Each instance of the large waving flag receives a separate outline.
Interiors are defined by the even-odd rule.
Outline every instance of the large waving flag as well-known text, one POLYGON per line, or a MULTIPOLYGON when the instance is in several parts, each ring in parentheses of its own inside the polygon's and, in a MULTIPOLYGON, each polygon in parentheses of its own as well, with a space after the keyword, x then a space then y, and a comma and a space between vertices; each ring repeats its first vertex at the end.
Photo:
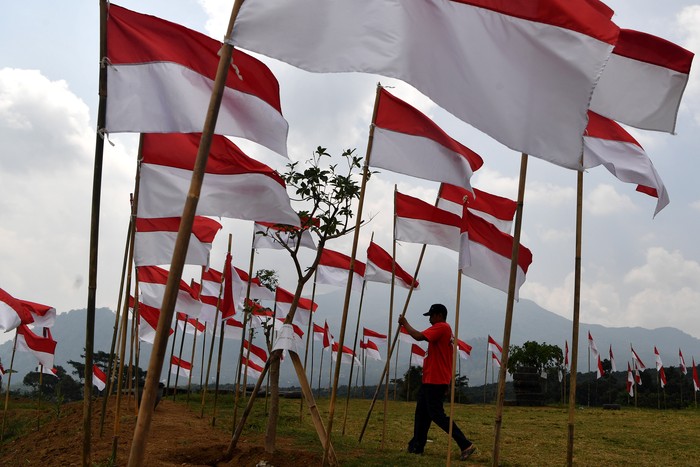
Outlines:
POLYGON ((404 270, 398 263, 393 261, 390 254, 373 242, 370 242, 367 252, 367 260, 365 276, 365 280, 374 282, 387 283, 391 283, 392 269, 394 269, 395 280, 395 284, 405 288, 410 289, 412 284, 414 288, 419 288, 419 282, 404 270))
POLYGON ((43 337, 36 334, 24 323, 17 327, 16 346, 17 350, 29 352, 35 356, 41 365, 47 368, 53 368, 54 364, 54 358, 57 342, 53 340, 49 328, 44 328, 47 337, 43 337))
POLYGON ((506 233, 510 233, 517 206, 516 202, 507 198, 495 195, 476 189, 472 193, 464 188, 444 183, 440 185, 437 207, 453 213, 461 217, 466 196, 467 205, 467 209, 474 214, 484 219, 495 226, 500 230, 506 233))
MULTIPOLYGON (((159 309, 162 304, 164 294, 168 276, 168 271, 157 266, 142 266, 137 269, 137 275, 139 282, 139 286, 141 293, 140 300, 145 304, 159 309)), ((196 292, 185 282, 181 280, 179 286, 175 310, 197 318, 201 310, 201 303, 197 297, 196 292)))
POLYGON ((369 339, 365 341, 364 339, 360 341, 360 348, 364 351, 364 355, 368 358, 370 358, 374 360, 381 361, 381 355, 378 348, 377 344, 373 341, 369 339))
POLYGON ((225 327, 224 338, 239 340, 243 339, 243 323, 239 321, 234 318, 228 318, 222 322, 225 327))
MULTIPOLYGON (((148 265, 170 265, 180 224, 180 217, 158 218, 143 218, 137 217, 135 225, 134 254, 134 261, 137 266, 148 265)), ((208 265, 213 241, 217 233, 222 227, 220 223, 210 218, 195 215, 185 260, 185 264, 200 265, 208 265)))
POLYGON ((185 377, 185 378, 189 378, 191 371, 192 367, 191 363, 179 358, 175 356, 172 356, 171 359, 170 373, 173 374, 185 377))
MULTIPOLYGON (((284 249, 283 244, 286 244, 290 249, 294 250, 299 239, 298 228, 293 226, 281 225, 265 222, 254 222, 254 233, 253 247, 257 249, 265 248, 274 249, 284 249)), ((314 250, 317 248, 309 229, 301 231, 301 236, 300 246, 314 250)))
POLYGON ((56 309, 50 306, 24 300, 19 300, 26 310, 30 312, 32 316, 33 322, 31 323, 35 329, 44 327, 49 328, 55 324, 56 316, 56 309))
POLYGON ((679 349, 679 363, 680 371, 681 371, 683 375, 687 375, 687 368, 684 359, 683 355, 680 348, 679 349))
POLYGON ((236 45, 286 62, 311 72, 367 72, 400 79, 412 85, 447 111, 513 149, 540 157, 568 168, 579 168, 581 141, 591 94, 617 39, 619 29, 587 0, 543 0, 536 2, 506 2, 495 0, 381 0, 369 1, 347 0, 279 0, 272 2, 261 0, 245 0, 237 17, 233 38, 236 45))
MULTIPOLYGON (((350 364, 354 361, 357 366, 362 366, 358 359, 355 356, 353 350, 346 346, 343 346, 341 354, 341 364, 350 364)), ((333 342, 332 347, 332 356, 333 362, 337 360, 339 346, 339 342, 333 342)))
POLYGON ((645 193, 658 199, 654 216, 669 203, 669 197, 665 187, 651 160, 638 142, 616 122, 589 111, 589 122, 584 138, 583 164, 586 169, 601 165, 621 181, 638 185, 637 191, 645 193))
POLYGON ((253 362, 260 366, 264 366, 267 359, 268 358, 267 353, 264 349, 249 342, 248 340, 244 339, 243 342, 244 352, 247 356, 250 351, 250 357, 249 355, 248 360, 253 362))
MULTIPOLYGON (((106 131, 111 132, 169 133, 190 133, 202 131, 219 61, 220 42, 179 25, 152 16, 136 13, 111 3, 107 25, 107 97, 106 131)), ((278 81, 263 63, 239 50, 234 50, 215 129, 216 133, 245 138, 262 145, 286 157, 286 142, 288 125, 281 113, 278 81)))
MULTIPOLYGON (((154 343, 160 313, 160 309, 155 307, 150 306, 143 303, 139 303, 138 312, 139 340, 152 344, 154 343)), ((133 297, 130 297, 130 307, 133 307, 133 297)), ((174 333, 173 329, 169 328, 169 336, 174 333)))
MULTIPOLYGON (((248 157, 234 144, 223 136, 213 135, 199 200, 197 204, 197 214, 294 225, 299 225, 299 216, 291 207, 285 184, 280 175, 269 167, 248 157)), ((189 189, 199 144, 199 134, 144 134, 142 141, 142 161, 138 213, 138 217, 151 218, 181 216, 189 189)))
POLYGON ((2 289, 0 287, 0 328, 6 332, 17 328, 22 324, 29 324, 35 322, 31 312, 22 304, 21 300, 17 299, 2 289))
POLYGON ((441 246, 458 252, 460 245, 460 233, 461 217, 452 213, 436 207, 416 198, 397 192, 395 192, 395 212, 396 218, 395 237, 397 241, 403 241, 441 246))
POLYGON ((595 358, 599 355, 599 351, 598 350, 595 342, 592 336, 590 331, 588 331, 588 346, 590 350, 594 357, 595 358))
POLYGON ((644 370, 646 369, 646 367, 639 357, 635 350, 634 350, 632 346, 630 346, 631 351, 633 360, 635 364, 635 368, 637 369, 644 370))
POLYGON ((206 328, 205 324, 194 318, 190 318, 186 315, 184 315, 185 320, 181 320, 180 317, 181 313, 177 313, 178 316, 177 323, 178 328, 188 334, 194 335, 195 334, 204 332, 206 328))
POLYGON ((201 304, 201 311, 198 320, 209 325, 213 325, 215 321, 215 316, 217 312, 217 306, 219 303, 219 296, 221 292, 223 274, 213 268, 209 268, 202 273, 202 279, 199 297, 201 304))
POLYGON ((470 179, 473 173, 484 164, 479 155, 449 136, 428 117, 413 107, 381 88, 379 92, 379 101, 374 123, 375 127, 369 165, 424 179, 440 182, 447 182, 471 190, 470 179))
POLYGON ((378 332, 365 327, 363 327, 363 340, 372 341, 376 343, 381 343, 383 344, 387 342, 387 334, 382 334, 378 332))
POLYGON ((262 367, 254 362, 247 359, 243 356, 241 356, 241 365, 245 370, 247 376, 255 379, 259 378, 262 373, 264 364, 262 367))
MULTIPOLYGON (((319 284, 326 284, 340 287, 344 287, 347 283, 350 266, 351 258, 346 255, 336 251, 324 248, 321 255, 316 272, 315 280, 319 284)), ((364 263, 355 259, 353 266, 352 289, 357 291, 361 290, 366 268, 364 263)))
POLYGON ((487 351, 496 354, 497 354, 499 358, 502 354, 502 346, 489 335, 488 334, 488 338, 487 351))
POLYGON ((621 29, 614 49, 593 94, 590 106, 591 110, 620 122, 643 129, 674 133, 677 114, 682 96, 686 86, 694 54, 673 43, 649 34, 633 30, 621 29))
POLYGON ((402 342, 411 344, 415 342, 415 340, 407 331, 404 326, 400 326, 399 331, 399 340, 402 342))
POLYGON ((426 351, 421 347, 419 345, 414 343, 411 347, 410 362, 410 366, 423 367, 424 360, 426 356, 426 351))
MULTIPOLYGON (((309 321, 311 318, 311 313, 316 311, 318 305, 307 298, 300 297, 294 317, 293 322, 294 323, 304 326, 308 326, 309 321)), ((276 299, 276 316, 279 318, 285 318, 290 310, 294 298, 294 294, 278 286, 276 290, 275 301, 276 299)))

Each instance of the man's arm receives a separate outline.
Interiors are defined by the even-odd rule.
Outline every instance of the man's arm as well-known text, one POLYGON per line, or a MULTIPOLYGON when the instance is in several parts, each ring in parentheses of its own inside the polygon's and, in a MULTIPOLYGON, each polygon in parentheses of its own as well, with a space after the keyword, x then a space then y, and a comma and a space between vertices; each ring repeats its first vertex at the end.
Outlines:
POLYGON ((410 325, 404 315, 400 315, 398 320, 399 324, 404 327, 409 335, 413 338, 418 341, 427 341, 427 339, 423 333, 417 330, 410 325))

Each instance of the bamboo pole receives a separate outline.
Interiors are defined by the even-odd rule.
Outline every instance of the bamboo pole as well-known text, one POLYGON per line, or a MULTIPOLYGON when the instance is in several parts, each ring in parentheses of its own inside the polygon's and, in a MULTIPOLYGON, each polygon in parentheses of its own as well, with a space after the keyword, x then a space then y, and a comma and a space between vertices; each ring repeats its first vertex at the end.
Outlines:
POLYGON ((506 371, 508 360, 515 292, 515 282, 517 271, 523 207, 528 155, 523 153, 521 156, 521 164, 516 216, 513 240, 513 246, 511 260, 510 277, 505 320, 504 327, 504 335, 502 345, 502 356, 499 371, 498 387, 494 435, 494 441, 492 463, 494 467, 499 465, 500 438, 505 395, 506 375, 506 371))
MULTIPOLYGON (((182 360, 182 354, 184 346, 184 342, 186 333, 188 315, 185 315, 185 319, 183 327, 181 340, 178 359, 182 360)), ((177 373, 176 373, 173 391, 173 401, 177 400, 176 399, 177 390, 179 377, 179 368, 177 373)), ((178 327, 177 324, 177 318, 176 321, 176 327, 178 327)), ((191 376, 191 370, 190 373, 191 376)))
MULTIPOLYGON (((314 356, 315 348, 314 350, 315 333, 312 331, 311 334, 311 371, 309 381, 311 387, 313 383, 314 367, 314 356)), ((313 318, 312 320, 312 330, 313 330, 313 318)))
POLYGON ((484 403, 486 403, 487 397, 487 384, 489 360, 490 355, 489 348, 488 339, 487 342, 487 348, 485 361, 485 365, 484 386, 484 403))
MULTIPOLYGON (((353 358, 351 362, 348 384, 348 390, 346 396, 345 406, 343 420, 342 431, 342 435, 345 435, 346 424, 349 404, 352 380, 355 358, 353 358)), ((353 357, 355 356, 357 345, 357 340, 359 332, 359 328, 362 310, 363 301, 366 283, 363 277, 362 286, 358 311, 353 348, 353 357)))
MULTIPOLYGON (((176 343, 178 333, 178 329, 177 324, 175 327, 171 345, 170 358, 168 361, 168 365, 171 362, 174 355, 174 350, 176 343)), ((165 392, 166 396, 168 394, 170 390, 171 373, 169 370, 167 373, 165 392)), ((177 323, 177 318, 176 321, 177 323)))
POLYGON ((0 442, 4 441, 4 437, 6 422, 6 418, 9 405, 9 400, 11 383, 12 375, 14 372, 13 368, 14 360, 16 350, 17 334, 16 330, 12 349, 11 360, 8 375, 9 373, 5 394, 4 408, 3 412, 2 427, 0 431, 0 442))
MULTIPOLYGON (((41 363, 39 366, 39 385, 38 389, 37 412, 37 432, 40 428, 41 407, 41 403, 43 384, 43 366, 41 363)), ((45 337, 45 331, 43 337, 45 337)))
POLYGON ((204 329, 202 333, 202 351, 200 371, 200 391, 204 390, 203 389, 204 366, 205 361, 206 345, 207 322, 204 322, 204 329))
POLYGON ((107 80, 106 65, 102 60, 107 57, 107 39, 106 28, 108 9, 107 0, 100 0, 100 34, 99 57, 101 64, 99 74, 98 94, 99 96, 96 129, 95 158, 94 164, 91 209, 88 286, 88 295, 86 315, 85 356, 85 374, 83 404, 83 433, 82 454, 81 458, 83 467, 90 467, 91 460, 92 384, 92 376, 97 280, 99 225, 104 145, 104 131, 106 118, 107 92, 107 80))
MULTIPOLYGON (((219 337, 218 356, 216 371, 214 402, 212 420, 211 424, 215 427, 217 414, 217 407, 219 388, 221 367, 222 363, 223 347, 224 343, 226 322, 222 320, 222 324, 219 337)), ((228 239, 228 249, 227 258, 231 254, 232 238, 232 234, 229 234, 228 239)), ((233 284, 226 284, 225 280, 222 281, 223 287, 231 287, 233 284)), ((245 338, 244 329, 241 337, 242 341, 245 338)), ((221 274, 225 278, 225 272, 221 274)), ((233 269, 232 261, 230 267, 233 269)), ((231 271, 232 275, 235 271, 231 271)), ((231 305, 235 307, 235 303, 231 305)))
MULTIPOLYGON (((390 291, 389 321, 388 326, 388 331, 387 335, 391 335, 392 331, 394 299, 395 284, 396 246, 396 209, 393 209, 393 216, 392 241, 392 271, 390 291)), ((385 449, 385 444, 387 424, 389 385, 390 380, 389 376, 390 372, 391 349, 387 348, 387 369, 385 383, 385 389, 383 407, 382 437, 380 445, 381 449, 385 449)), ((397 187, 395 184, 394 189, 394 207, 396 204, 396 199, 397 187)))
MULTIPOLYGON (((313 326, 312 328, 313 320, 313 310, 310 314, 307 330, 305 350, 303 367, 306 375, 307 364, 309 351, 309 341, 313 339, 313 326)), ((317 275, 315 270, 314 276, 311 299, 312 307, 315 300, 316 286, 316 277, 317 275)), ((299 417, 300 423, 303 419, 303 397, 300 401, 300 408, 299 417)), ((308 381, 313 381, 313 377, 311 376, 308 381)), ((301 242, 301 238, 300 236, 299 242, 301 242)), ((313 359, 312 364, 313 366, 313 359)))
MULTIPOLYGON (((323 359, 325 348, 324 346, 321 350, 321 356, 319 372, 318 379, 318 392, 320 398, 321 388, 321 380, 323 372, 323 359)), ((325 332, 325 326, 324 328, 324 334, 325 332)), ((332 348, 331 346, 331 350, 332 352, 332 348)))
MULTIPOLYGON (((215 343, 216 333, 219 321, 219 310, 221 301, 223 278, 223 272, 219 290, 219 297, 218 295, 214 319, 214 325, 212 331, 212 337, 210 346, 205 379, 202 394, 200 413, 200 418, 202 418, 204 413, 205 401, 208 389, 211 365, 215 343)), ((221 326, 224 328, 225 324, 222 320, 221 326)))
MULTIPOLYGON (((198 328, 195 325, 191 354, 190 361, 194 365, 196 350, 196 345, 198 328)), ((186 402, 189 407, 192 376, 192 372, 191 370, 188 378, 187 391, 186 402)), ((196 321, 198 325, 199 323, 198 318, 196 321)), ((200 375, 201 373, 201 367, 200 369, 200 375)))
POLYGON ((450 388, 450 408, 449 423, 447 447, 447 453, 446 466, 451 466, 451 451, 454 417, 455 380, 455 376, 456 363, 458 356, 459 321, 460 311, 461 292, 462 272, 461 267, 457 272, 457 288, 455 312, 455 323, 454 334, 453 351, 452 372, 450 388))
MULTIPOLYGON (((135 300, 134 307, 132 310, 132 316, 130 333, 129 352, 129 361, 127 375, 127 395, 128 407, 131 407, 131 399, 133 392, 133 367, 134 347, 135 325, 136 327, 137 315, 136 310, 138 299, 135 292, 135 300)), ((138 275, 137 273, 135 291, 138 291, 138 275)), ((138 405, 133 408, 136 416, 138 412, 138 405)))
MULTIPOLYGON (((134 367, 134 393, 135 407, 138 408, 140 403, 139 384, 139 368, 140 350, 139 327, 137 323, 134 327, 134 334, 135 338, 134 343, 135 352, 134 367)), ((136 301, 134 309, 134 320, 138 323, 138 314, 140 311, 138 303, 139 298, 138 279, 138 275, 136 279, 135 301, 136 301)), ((137 415, 136 411, 135 415, 137 415)))

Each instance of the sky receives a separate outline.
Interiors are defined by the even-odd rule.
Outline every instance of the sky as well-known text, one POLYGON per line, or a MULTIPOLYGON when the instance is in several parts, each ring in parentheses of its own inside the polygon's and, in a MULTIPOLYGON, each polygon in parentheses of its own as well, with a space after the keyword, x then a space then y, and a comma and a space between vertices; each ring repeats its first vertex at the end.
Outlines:
MULTIPOLYGON (((97 105, 99 13, 97 1, 59 2, 43 0, 35 2, 8 2, 0 18, 0 286, 13 296, 54 306, 60 312, 86 307, 91 200, 97 105)), ((609 326, 676 327, 700 338, 700 250, 696 244, 700 225, 700 190, 697 183, 700 122, 700 64, 695 63, 679 113, 676 135, 628 129, 648 152, 669 192, 671 203, 653 219, 656 200, 634 191, 634 186, 621 183, 601 167, 591 169, 584 178, 581 321, 609 326)), ((290 124, 288 147, 291 160, 306 160, 319 144, 335 155, 350 147, 364 156, 377 81, 391 87, 390 91, 432 117, 446 132, 481 155, 486 163, 471 180, 474 187, 515 200, 521 156, 439 108, 422 94, 398 80, 359 74, 312 74, 261 56, 280 81, 283 113, 290 124)), ((519 295, 569 319, 572 313, 575 241, 576 173, 530 157, 527 176, 521 242, 532 250, 534 260, 519 295)), ((97 307, 116 307, 129 212, 129 194, 133 192, 137 143, 135 134, 111 134, 105 147, 100 225, 97 307)), ((700 4, 689 1, 609 0, 617 25, 657 35, 699 53, 700 49, 700 4)), ((393 184, 401 191, 433 203, 438 184, 382 171, 369 182, 365 214, 373 218, 362 230, 358 259, 362 260, 372 231, 378 244, 390 250, 393 184)), ((221 0, 138 1, 122 0, 119 5, 173 21, 222 40, 233 2, 221 0)), ((252 227, 249 221, 223 220, 224 230, 217 238, 212 253, 212 266, 221 269, 229 232, 233 235, 233 255, 238 266, 248 265, 252 227)), ((429 249, 425 261, 432 275, 423 282, 455 283, 457 253, 429 249)), ((282 252, 261 251, 256 256, 256 268, 277 268, 284 288, 294 289, 292 265, 282 252)), ((250 155, 282 171, 287 161, 249 142, 235 140, 250 155)), ((412 272, 420 246, 405 244, 398 246, 398 262, 412 272)), ((352 245, 350 236, 328 246, 347 253, 352 245)), ((186 267, 184 278, 197 277, 199 269, 186 267)), ((451 304, 453 297, 435 297, 451 304)))

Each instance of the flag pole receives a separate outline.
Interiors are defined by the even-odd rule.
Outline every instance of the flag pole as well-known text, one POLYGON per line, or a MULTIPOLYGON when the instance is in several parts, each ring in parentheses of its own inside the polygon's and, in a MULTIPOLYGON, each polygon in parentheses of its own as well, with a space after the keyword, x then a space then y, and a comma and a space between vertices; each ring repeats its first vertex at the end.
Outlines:
POLYGON ((3 415, 2 424, 2 428, 0 431, 0 442, 4 441, 4 437, 7 413, 9 405, 9 400, 10 390, 12 375, 14 371, 13 369, 14 359, 16 350, 17 334, 17 330, 14 339, 9 370, 8 374, 9 373, 5 396, 3 415))
MULTIPOLYGON (((323 359, 325 348, 324 346, 321 350, 321 356, 319 372, 318 381, 318 392, 320 398, 321 385, 321 381, 323 372, 323 359)), ((325 335, 326 329, 324 326, 324 337, 325 335)), ((331 352, 332 350, 332 345, 331 347, 331 352)))
MULTIPOLYGON (((172 359, 174 355, 174 349, 176 344, 178 329, 177 325, 176 324, 174 331, 173 337, 172 337, 170 357, 169 362, 172 362, 172 359)), ((168 374, 166 382, 165 394, 169 394, 170 391, 171 373, 168 369, 168 374)), ((177 320, 176 318, 176 322, 177 324, 177 320)))
MULTIPOLYGON (((135 304, 132 310, 132 316, 130 333, 129 352, 129 361, 127 373, 127 395, 128 407, 131 407, 131 398, 133 390, 133 369, 134 347, 134 342, 135 328, 138 315, 136 311, 138 300, 136 293, 138 290, 138 276, 137 274, 135 289, 135 304)), ((135 416, 138 412, 138 406, 134 406, 135 416)))
MULTIPOLYGON (((352 380, 355 358, 352 358, 349 377, 348 382, 348 390, 346 396, 345 407, 343 421, 342 431, 342 435, 345 435, 346 424, 347 420, 348 411, 350 396, 352 380)), ((365 279, 363 278, 362 286, 359 305, 358 309, 358 313, 355 334, 353 346, 353 357, 355 356, 356 352, 358 335, 363 303, 364 294, 366 285, 365 279)))
POLYGON ((202 333, 202 351, 200 369, 200 391, 202 391, 204 386, 204 380, 203 382, 204 374, 204 368, 206 348, 206 338, 207 326, 208 322, 204 321, 204 329, 202 333))
POLYGON ((489 344, 487 339, 487 347, 485 363, 485 368, 484 389, 484 404, 486 403, 487 395, 487 383, 488 371, 489 355, 490 357, 489 344))
POLYGON ((505 395, 506 371, 508 359, 514 302, 519 250, 526 175, 528 155, 522 152, 521 160, 516 217, 515 221, 511 262, 509 286, 504 327, 504 335, 502 345, 502 356, 499 371, 498 387, 494 435, 494 443, 492 461, 494 467, 499 466, 500 436, 503 414, 503 410, 505 395))
MULTIPOLYGON (((211 424, 215 427, 216 421, 218 396, 223 349, 225 334, 225 321, 222 321, 222 324, 219 337, 218 356, 216 372, 214 401, 213 412, 211 424)), ((231 254, 232 238, 232 234, 229 234, 228 239, 228 244, 227 257, 231 254)), ((226 284, 225 280, 222 281, 223 287, 232 286, 232 284, 226 284)), ((245 339, 244 329, 241 336, 241 340, 245 339)), ((226 273, 224 270, 221 277, 225 277, 226 273)), ((233 269, 233 265, 231 261, 230 267, 233 269)), ((233 305, 235 311, 235 298, 233 305)), ((231 274, 236 273, 232 269, 231 274)))
MULTIPOLYGON (((195 356, 196 352, 196 344, 198 328, 195 325, 194 334, 190 361, 194 365, 195 356)), ((192 374, 191 370, 188 378, 187 393, 186 402, 189 407, 191 386, 192 374)), ((199 318, 195 321, 199 324, 199 318)), ((201 373, 201 367, 200 369, 200 375, 201 373)))
MULTIPOLYGON (((187 319, 189 319, 189 315, 185 315, 185 319, 183 327, 181 341, 178 358, 181 362, 182 358, 182 354, 184 346, 184 342, 186 333, 187 323, 187 319)), ((173 391, 173 401, 177 400, 176 399, 179 376, 179 364, 178 367, 178 372, 176 373, 173 391)), ((176 327, 178 327, 177 324, 177 318, 176 321, 176 327)), ((191 370, 190 373, 191 376, 191 370)))
POLYGON ((89 257, 88 294, 86 317, 85 355, 85 372, 83 407, 83 433, 82 454, 81 458, 83 467, 89 467, 91 463, 92 383, 92 373, 95 325, 98 255, 99 223, 101 192, 106 114, 107 80, 106 65, 103 60, 107 58, 107 36, 106 31, 108 11, 107 0, 100 0, 100 31, 99 54, 100 63, 98 91, 99 96, 96 129, 95 159, 94 163, 93 176, 89 257))
MULTIPOLYGON (((139 386, 139 369, 140 349, 139 326, 136 324, 134 328, 135 341, 134 346, 135 347, 134 372, 135 376, 134 381, 135 392, 134 393, 136 411, 138 409, 140 401, 139 386)), ((140 313, 140 308, 136 302, 134 312, 136 322, 138 323, 138 313, 140 313)), ((139 294, 138 284, 139 283, 137 275, 136 282, 135 298, 138 298, 139 294)))
POLYGON ((454 419, 455 380, 455 375, 456 363, 458 356, 459 321, 461 294, 462 270, 460 267, 457 272, 457 288, 455 312, 455 325, 454 334, 453 353, 452 372, 450 388, 450 410, 447 449, 447 455, 446 466, 449 467, 451 464, 451 449, 454 419))
MULTIPOLYGON (((200 418, 203 418, 206 396, 208 389, 211 365, 215 343, 215 339, 219 321, 219 310, 221 303, 221 298, 223 287, 223 272, 219 289, 219 295, 218 295, 214 318, 214 323, 212 333, 212 337, 210 346, 205 380, 202 392, 202 396, 200 412, 200 418)), ((226 323, 222 321, 221 325, 222 330, 226 323)))
MULTIPOLYGON (((396 199, 397 187, 395 183, 394 190, 394 204, 393 217, 392 240, 392 271, 390 293, 389 319, 387 336, 392 334, 394 296, 395 283, 396 247, 396 199)), ((385 388, 383 406, 383 417, 381 444, 380 445, 381 449, 385 449, 385 444, 387 424, 388 402, 390 376, 390 371, 391 349, 387 348, 387 370, 385 378, 385 388)))
POLYGON ((341 326, 339 335, 338 348, 339 354, 336 363, 329 407, 328 423, 326 429, 327 435, 322 463, 324 466, 328 458, 329 450, 331 443, 333 422, 335 411, 335 405, 337 394, 337 389, 342 360, 341 356, 342 348, 344 343, 345 333, 352 287, 352 281, 354 270, 354 266, 362 220, 362 215, 367 182, 369 178, 369 164, 373 140, 376 116, 378 108, 380 91, 382 88, 379 82, 376 88, 376 94, 372 118, 370 127, 361 183, 353 242, 350 258, 351 257, 341 320, 341 326))
MULTIPOLYGON (((307 330, 307 336, 305 349, 304 362, 303 363, 305 373, 307 369, 307 365, 309 350, 309 340, 313 341, 312 322, 313 324, 313 310, 311 311, 307 330)), ((312 309, 315 298, 316 288, 316 281, 317 273, 315 270, 311 297, 312 309)), ((301 422, 303 419, 303 410, 304 402, 303 397, 300 401, 300 411, 299 418, 301 422)), ((311 374, 309 381, 312 382, 313 378, 311 374)), ((301 244, 301 235, 299 241, 301 244)), ((313 367, 313 358, 312 360, 312 369, 313 367)), ((352 373, 352 366, 351 371, 352 373)))

